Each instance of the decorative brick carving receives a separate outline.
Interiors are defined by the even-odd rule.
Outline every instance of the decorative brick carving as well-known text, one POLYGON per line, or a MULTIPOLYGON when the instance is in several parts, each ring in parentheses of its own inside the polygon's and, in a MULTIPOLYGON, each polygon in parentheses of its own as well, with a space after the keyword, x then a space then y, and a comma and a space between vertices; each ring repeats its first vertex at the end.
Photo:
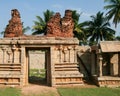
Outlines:
POLYGON ((11 9, 11 18, 12 16, 11 20, 10 20, 8 25, 7 26, 5 30, 4 37, 18 37, 22 35, 22 24, 20 18, 20 14, 18 10, 17 9, 13 9, 12 11, 11 9))
POLYGON ((58 37, 73 37, 74 21, 73 23, 72 15, 72 11, 71 10, 67 10, 65 11, 65 15, 62 19, 59 13, 57 13, 51 18, 47 24, 47 36, 58 37))

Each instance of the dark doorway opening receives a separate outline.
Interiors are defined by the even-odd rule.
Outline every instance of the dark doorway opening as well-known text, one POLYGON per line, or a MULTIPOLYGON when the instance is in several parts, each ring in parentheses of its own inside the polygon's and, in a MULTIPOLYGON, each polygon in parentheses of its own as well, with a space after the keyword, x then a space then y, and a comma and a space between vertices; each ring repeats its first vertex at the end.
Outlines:
POLYGON ((49 87, 50 83, 50 69, 48 65, 50 65, 50 48, 25 48, 27 49, 27 53, 28 61, 27 59, 28 63, 28 83, 33 84, 44 85, 48 85, 49 87))

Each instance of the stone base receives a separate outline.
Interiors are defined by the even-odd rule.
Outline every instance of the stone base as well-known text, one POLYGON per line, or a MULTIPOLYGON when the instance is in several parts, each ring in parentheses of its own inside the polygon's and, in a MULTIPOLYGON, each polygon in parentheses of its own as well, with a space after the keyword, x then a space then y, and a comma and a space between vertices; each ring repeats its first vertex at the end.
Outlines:
POLYGON ((94 77, 95 83, 100 87, 120 87, 120 77, 116 77, 108 76, 104 76, 100 77, 94 77))
POLYGON ((74 85, 83 85, 84 84, 83 79, 83 74, 79 72, 79 67, 77 63, 56 63, 55 66, 55 71, 53 77, 54 75, 54 78, 53 82, 54 80, 54 85, 57 86, 62 86, 60 85, 65 86, 63 85, 67 86, 65 85, 71 85, 69 86, 74 85))

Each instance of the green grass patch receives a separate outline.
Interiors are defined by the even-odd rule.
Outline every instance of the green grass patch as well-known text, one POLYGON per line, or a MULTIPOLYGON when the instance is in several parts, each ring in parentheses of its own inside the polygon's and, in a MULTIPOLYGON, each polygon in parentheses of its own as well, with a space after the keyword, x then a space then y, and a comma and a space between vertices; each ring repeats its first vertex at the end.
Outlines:
POLYGON ((21 96, 21 92, 20 89, 14 88, 0 88, 0 96, 21 96))
POLYGON ((45 78, 45 69, 30 69, 30 73, 29 76, 31 77, 35 76, 33 77, 45 78))
POLYGON ((58 88, 58 93, 59 91, 60 96, 120 96, 120 88, 58 88))

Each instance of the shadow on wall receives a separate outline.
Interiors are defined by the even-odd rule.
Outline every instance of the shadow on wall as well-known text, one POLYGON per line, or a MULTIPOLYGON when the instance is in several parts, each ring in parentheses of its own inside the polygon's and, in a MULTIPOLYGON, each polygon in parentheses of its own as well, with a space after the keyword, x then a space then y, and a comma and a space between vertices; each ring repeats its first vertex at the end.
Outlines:
POLYGON ((83 46, 79 46, 79 49, 77 53, 77 58, 80 68, 80 72, 83 73, 85 78, 87 78, 91 76, 91 61, 90 63, 91 59, 90 47, 85 46, 87 47, 83 46))

